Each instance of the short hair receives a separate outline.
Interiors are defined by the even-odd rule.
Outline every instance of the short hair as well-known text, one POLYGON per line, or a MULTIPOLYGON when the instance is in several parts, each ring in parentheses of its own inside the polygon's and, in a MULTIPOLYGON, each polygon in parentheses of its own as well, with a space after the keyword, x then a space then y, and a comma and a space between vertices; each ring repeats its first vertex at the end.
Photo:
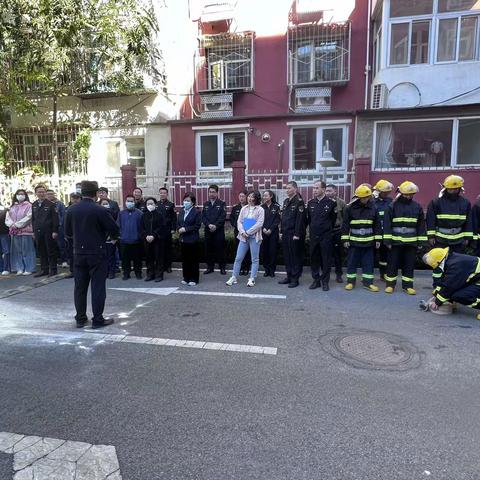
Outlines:
POLYGON ((209 185, 208 190, 212 189, 216 191, 218 194, 219 189, 218 185, 214 184, 210 184, 212 185, 209 185))
POLYGON ((74 192, 72 194, 71 192, 69 196, 70 198, 71 199, 81 199, 81 195, 78 194, 74 192))
POLYGON ((109 192, 108 188, 106 187, 102 187, 104 186, 100 187, 99 187, 97 191, 102 191, 108 194, 109 192))
POLYGON ((125 201, 130 198, 134 200, 134 196, 131 194, 125 196, 125 201))
POLYGON ((269 194, 271 198, 272 203, 276 202, 276 197, 275 193, 271 190, 265 190, 265 192, 269 193, 269 194))
POLYGON ((327 183, 326 188, 333 188, 331 189, 337 190, 337 189, 336 185, 332 184, 328 184, 327 183))
POLYGON ((317 180, 313 183, 317 184, 315 183, 319 183, 321 187, 321 188, 325 189, 326 187, 327 186, 325 181, 321 180, 317 180))
POLYGON ((52 189, 47 189, 46 191, 47 193, 52 192, 50 193, 54 193, 56 192, 52 189))
POLYGON ((157 202, 156 198, 149 196, 151 197, 147 197, 144 201, 145 201, 145 205, 149 200, 152 200, 156 205, 157 203, 157 202))
POLYGON ((253 195, 253 197, 255 205, 260 205, 261 203, 261 195, 259 191, 252 191, 248 193, 248 196, 253 195))
POLYGON ((139 187, 135 187, 133 190, 133 191, 137 190, 141 190, 140 191, 143 195, 143 190, 139 187))
POLYGON ((287 184, 287 186, 290 185, 297 189, 298 189, 298 186, 296 181, 290 180, 292 181, 288 181, 287 184))
POLYGON ((168 194, 168 189, 164 186, 159 188, 159 192, 162 191, 166 191, 168 194))
POLYGON ((190 198, 192 202, 193 205, 196 205, 196 197, 192 192, 188 192, 184 194, 183 199, 184 201, 186 198, 190 198))
POLYGON ((42 188, 46 190, 47 190, 45 185, 43 184, 39 184, 35 186, 34 192, 36 193, 38 189, 42 188))
POLYGON ((246 190, 248 189, 243 189, 239 191, 238 194, 238 195, 242 194, 247 195, 250 193, 246 190))

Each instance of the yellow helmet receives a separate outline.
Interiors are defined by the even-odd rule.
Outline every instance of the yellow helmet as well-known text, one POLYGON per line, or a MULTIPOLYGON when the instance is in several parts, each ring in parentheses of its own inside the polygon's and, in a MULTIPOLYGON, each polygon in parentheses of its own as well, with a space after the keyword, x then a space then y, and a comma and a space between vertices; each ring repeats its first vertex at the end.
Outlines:
POLYGON ((415 194, 419 192, 419 189, 417 185, 410 181, 405 181, 399 185, 398 190, 401 194, 405 194, 407 195, 411 194, 415 194))
POLYGON ((363 198, 368 197, 372 195, 372 191, 370 187, 366 184, 360 184, 356 189, 354 195, 358 198, 363 198))
POLYGON ((386 180, 382 179, 378 181, 373 188, 378 191, 381 192, 391 192, 393 189, 393 184, 386 180))
POLYGON ((445 259, 449 252, 449 247, 444 248, 435 248, 426 253, 423 257, 423 262, 430 266, 430 267, 434 269, 438 267, 438 265, 445 259))
POLYGON ((457 175, 450 175, 444 180, 443 184, 442 184, 444 188, 449 189, 453 189, 462 188, 464 183, 464 179, 461 177, 457 175))

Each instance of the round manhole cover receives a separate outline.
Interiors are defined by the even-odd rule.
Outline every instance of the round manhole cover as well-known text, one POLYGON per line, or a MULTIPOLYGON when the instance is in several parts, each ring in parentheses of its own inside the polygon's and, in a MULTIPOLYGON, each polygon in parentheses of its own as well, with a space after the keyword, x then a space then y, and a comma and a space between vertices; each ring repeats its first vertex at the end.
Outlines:
POLYGON ((355 367, 364 368, 390 370, 405 370, 418 367, 422 359, 422 353, 405 338, 381 332, 361 330, 342 330, 328 332, 320 338, 323 349, 335 357, 355 367))

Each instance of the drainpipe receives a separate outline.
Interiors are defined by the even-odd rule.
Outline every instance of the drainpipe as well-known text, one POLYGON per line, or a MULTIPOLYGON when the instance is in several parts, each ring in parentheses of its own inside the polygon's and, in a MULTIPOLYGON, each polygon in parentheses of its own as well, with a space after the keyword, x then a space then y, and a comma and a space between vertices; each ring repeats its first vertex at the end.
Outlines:
POLYGON ((365 90, 364 109, 366 110, 368 107, 368 91, 369 85, 370 67, 369 62, 370 64, 370 37, 371 23, 370 19, 371 15, 371 0, 368 0, 367 23, 367 43, 366 54, 365 77, 365 90))

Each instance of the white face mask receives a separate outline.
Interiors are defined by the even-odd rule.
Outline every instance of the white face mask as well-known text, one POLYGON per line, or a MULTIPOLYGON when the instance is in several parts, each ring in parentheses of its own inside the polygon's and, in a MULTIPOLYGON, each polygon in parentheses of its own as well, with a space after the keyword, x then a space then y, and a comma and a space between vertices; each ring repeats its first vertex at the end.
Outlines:
POLYGON ((22 202, 25 201, 25 195, 20 194, 16 196, 18 202, 22 202))
POLYGON ((148 211, 152 212, 153 211, 157 208, 155 207, 157 206, 151 204, 147 205, 147 207, 148 211))

